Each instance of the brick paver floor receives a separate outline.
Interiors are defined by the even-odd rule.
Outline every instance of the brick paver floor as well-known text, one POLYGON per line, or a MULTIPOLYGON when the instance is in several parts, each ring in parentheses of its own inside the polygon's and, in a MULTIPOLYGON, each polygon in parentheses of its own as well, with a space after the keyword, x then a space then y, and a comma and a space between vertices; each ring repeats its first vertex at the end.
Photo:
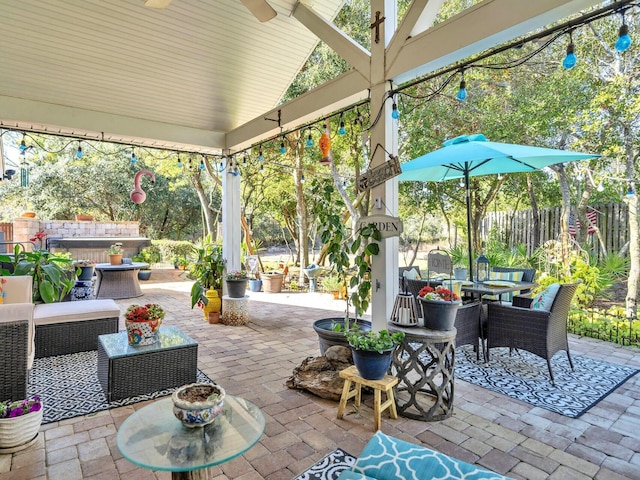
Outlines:
MULTIPOLYGON (((338 314, 343 305, 331 299, 329 295, 314 293, 251 294, 250 308, 251 320, 246 326, 209 325, 203 321, 201 310, 189 308, 190 283, 179 279, 175 271, 154 271, 151 282, 144 282, 144 297, 117 301, 123 312, 130 303, 159 302, 168 312, 164 322, 181 328, 199 343, 198 367, 232 394, 248 398, 261 408, 266 418, 266 430, 258 444, 239 458, 213 468, 214 479, 290 479, 336 448, 341 448, 357 456, 373 434, 372 395, 365 395, 363 406, 358 411, 348 407, 344 419, 336 420, 337 402, 325 400, 308 393, 288 389, 284 383, 305 357, 319 355, 317 337, 311 326, 314 320, 338 314)), ((636 375, 577 420, 568 418, 457 380, 453 416, 441 422, 421 422, 400 417, 396 421, 383 416, 382 429, 385 433, 415 442, 517 479, 640 479, 640 375, 636 375)), ((145 404, 140 404, 44 425, 36 443, 27 449, 12 455, 0 455, 0 480, 23 479, 72 480, 79 479, 170 479, 170 473, 139 469, 120 456, 115 445, 116 429, 130 413, 145 404)), ((640 352, 599 341, 570 336, 572 352, 640 368, 640 352)))

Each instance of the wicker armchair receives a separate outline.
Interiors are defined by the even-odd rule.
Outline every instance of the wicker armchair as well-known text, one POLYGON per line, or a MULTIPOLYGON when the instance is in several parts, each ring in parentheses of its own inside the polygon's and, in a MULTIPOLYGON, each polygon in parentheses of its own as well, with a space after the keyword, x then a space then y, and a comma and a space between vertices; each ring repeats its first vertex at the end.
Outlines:
POLYGON ((481 308, 481 302, 476 302, 463 305, 459 307, 456 315, 455 324, 457 331, 455 342, 456 347, 464 345, 473 345, 477 355, 477 359, 480 360, 480 345, 482 345, 483 358, 484 360, 486 355, 485 351, 484 342, 480 342, 481 332, 480 320, 481 308))
POLYGON ((554 300, 550 311, 537 310, 500 304, 496 302, 488 304, 487 335, 487 363, 490 358, 490 349, 494 347, 507 347, 525 350, 546 359, 551 381, 555 385, 550 359, 560 350, 565 350, 572 370, 574 369, 569 350, 567 335, 567 319, 571 301, 577 288, 577 284, 562 284, 559 289, 554 300))

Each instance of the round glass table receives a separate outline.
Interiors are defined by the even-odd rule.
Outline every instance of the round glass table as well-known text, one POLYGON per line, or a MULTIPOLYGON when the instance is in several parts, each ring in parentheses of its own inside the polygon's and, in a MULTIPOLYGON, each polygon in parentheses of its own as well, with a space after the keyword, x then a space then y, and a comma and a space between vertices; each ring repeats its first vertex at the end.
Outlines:
POLYGON ((116 440, 117 447, 123 457, 137 466, 153 470, 172 471, 172 479, 208 479, 208 467, 229 461, 241 455, 253 446, 262 436, 265 426, 264 416, 257 406, 239 397, 226 395, 223 410, 213 423, 204 427, 187 428, 173 414, 173 403, 170 397, 152 403, 136 411, 125 420, 118 430, 116 440))

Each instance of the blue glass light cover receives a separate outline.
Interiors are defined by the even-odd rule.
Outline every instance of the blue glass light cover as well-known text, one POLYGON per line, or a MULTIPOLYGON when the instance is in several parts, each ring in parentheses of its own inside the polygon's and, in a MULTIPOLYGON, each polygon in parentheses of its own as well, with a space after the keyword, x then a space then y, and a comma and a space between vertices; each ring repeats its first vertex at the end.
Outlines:
POLYGON ((397 106, 398 105, 394 102, 392 105, 392 110, 391 117, 395 120, 399 119, 400 114, 399 113, 397 106))
POLYGON ((620 52, 624 52, 630 47, 632 43, 632 39, 628 33, 628 26, 624 23, 619 30, 619 35, 617 40, 615 43, 615 49, 620 52))
POLYGON ((134 152, 133 152, 131 156, 131 163, 135 163, 137 162, 137 158, 134 152))
POLYGON ((460 83, 458 93, 457 91, 456 97, 459 101, 463 101, 466 100, 467 96, 466 83, 463 79, 460 83))
POLYGON ((577 58, 574 52, 574 45, 572 42, 567 46, 566 55, 562 63, 563 68, 567 69, 567 70, 572 68, 576 65, 577 61, 577 58))
POLYGON ((311 134, 309 134, 307 139, 306 142, 306 146, 309 147, 313 146, 313 142, 311 134))
POLYGON ((81 146, 78 146, 78 148, 76 154, 76 158, 80 159, 81 158, 83 157, 83 154, 81 146))
POLYGON ((281 142, 280 146, 280 150, 279 150, 281 154, 282 154, 286 153, 286 149, 284 143, 285 142, 281 142))
POLYGON ((346 131, 345 125, 343 121, 341 121, 338 133, 341 135, 345 135, 346 131))

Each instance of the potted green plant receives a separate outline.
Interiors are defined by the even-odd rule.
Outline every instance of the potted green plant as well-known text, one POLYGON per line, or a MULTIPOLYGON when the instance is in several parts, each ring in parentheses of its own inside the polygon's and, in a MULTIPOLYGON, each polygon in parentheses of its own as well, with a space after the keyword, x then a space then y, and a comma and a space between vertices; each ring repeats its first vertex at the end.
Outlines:
POLYGON ((194 283, 191 290, 191 306, 192 308, 197 304, 201 306, 207 305, 208 301, 206 295, 206 291, 212 288, 218 291, 218 296, 222 298, 222 284, 225 261, 222 254, 222 246, 218 244, 213 243, 209 234, 193 249, 196 259, 190 266, 189 273, 189 278, 193 279, 194 283))
POLYGON ((229 270, 226 275, 225 278, 227 286, 227 294, 232 298, 243 298, 245 295, 247 283, 248 279, 245 271, 229 270))
POLYGON ((93 277, 96 262, 94 260, 84 259, 81 259, 73 261, 73 266, 80 270, 77 276, 77 281, 91 281, 93 277))
POLYGON ((340 290, 342 286, 342 283, 339 277, 335 274, 329 274, 322 278, 322 287, 325 291, 333 294, 334 299, 339 299, 340 295, 340 290))
POLYGON ((345 334, 352 351, 353 359, 359 374, 363 378, 371 380, 378 380, 384 377, 389 368, 394 348, 403 341, 405 336, 403 332, 397 332, 390 334, 387 330, 373 331, 363 331, 359 329, 353 329, 345 334))
POLYGON ((120 265, 122 262, 123 253, 122 244, 118 242, 111 245, 107 251, 107 256, 108 254, 110 265, 120 265))
POLYGON ((2 275, 30 275, 33 279, 33 301, 38 302, 50 303, 62 301, 71 291, 75 284, 75 278, 76 270, 72 268, 72 260, 65 256, 51 253, 45 250, 37 249, 31 252, 25 250, 19 245, 15 245, 13 256, 5 255, 0 255, 0 263, 11 264, 12 269, 2 269, 2 275))
POLYGON ((134 262, 146 264, 148 266, 143 266, 138 272, 138 279, 144 281, 149 280, 152 273, 151 264, 159 262, 161 258, 158 252, 150 248, 143 248, 140 252, 132 257, 132 259, 134 262))

